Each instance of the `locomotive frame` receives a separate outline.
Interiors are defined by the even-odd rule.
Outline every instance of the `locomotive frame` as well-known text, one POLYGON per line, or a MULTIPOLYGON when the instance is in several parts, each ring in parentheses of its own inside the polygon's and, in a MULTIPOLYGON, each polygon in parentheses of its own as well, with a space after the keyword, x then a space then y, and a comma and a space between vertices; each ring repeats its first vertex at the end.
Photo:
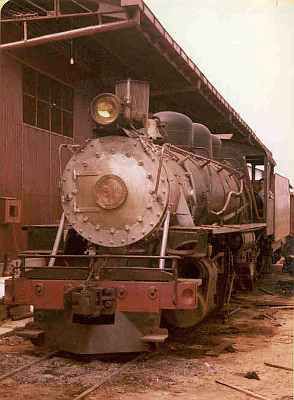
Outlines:
MULTIPOLYGON (((133 39, 138 36, 138 47, 144 46, 157 63, 161 62, 165 73, 157 73, 160 68, 154 68, 152 75, 154 87, 153 108, 167 104, 174 110, 173 95, 185 96, 182 111, 186 108, 190 117, 198 115, 196 103, 203 109, 202 122, 206 119, 213 131, 232 130, 233 141, 224 135, 222 139, 223 152, 221 156, 212 155, 212 146, 195 154, 183 143, 176 147, 167 145, 157 159, 162 161, 167 152, 173 157, 179 157, 183 179, 189 181, 192 174, 183 168, 192 159, 199 171, 213 171, 214 177, 211 184, 224 176, 234 186, 219 208, 211 208, 216 214, 225 209, 230 192, 239 193, 246 187, 246 197, 252 205, 254 216, 250 221, 233 221, 220 219, 216 222, 192 224, 188 198, 179 197, 183 224, 172 224, 173 212, 166 213, 155 236, 157 248, 137 246, 130 251, 98 251, 91 246, 61 255, 57 250, 64 228, 63 216, 58 230, 54 227, 57 245, 48 252, 40 250, 40 240, 29 251, 19 254, 22 260, 20 275, 6 282, 6 303, 11 304, 34 304, 34 323, 19 333, 37 344, 43 343, 75 353, 99 353, 141 351, 166 339, 168 325, 185 327, 200 321, 211 311, 229 302, 234 284, 241 288, 252 288, 257 276, 270 268, 273 253, 278 253, 288 232, 288 206, 289 184, 285 178, 275 178, 273 161, 270 153, 236 112, 225 101, 192 61, 168 34, 142 0, 123 0, 114 4, 96 1, 98 8, 92 12, 100 16, 96 26, 79 27, 77 22, 74 30, 69 30, 68 25, 61 23, 50 29, 50 35, 37 35, 27 41, 27 28, 40 18, 39 28, 42 32, 42 19, 50 21, 62 17, 64 22, 68 16, 57 9, 42 16, 31 15, 13 20, 8 13, 2 23, 4 30, 4 41, 0 46, 1 51, 10 51, 16 59, 23 58, 19 55, 26 46, 32 47, 32 54, 23 61, 33 67, 37 58, 42 60, 42 48, 33 48, 38 44, 49 46, 53 56, 46 57, 45 66, 41 63, 37 67, 45 72, 51 63, 50 75, 57 75, 61 81, 67 82, 69 70, 67 60, 62 60, 62 73, 51 67, 56 64, 53 44, 62 39, 73 57, 73 39, 76 39, 76 63, 70 71, 88 79, 94 76, 83 70, 83 60, 87 58, 92 74, 98 73, 97 80, 106 81, 104 72, 97 71, 97 58, 87 57, 95 53, 99 39, 92 33, 100 32, 100 44, 105 42, 105 51, 108 56, 107 74, 117 76, 117 65, 127 64, 127 70, 134 70, 132 47, 128 45, 129 37, 133 39), (254 204, 254 188, 257 166, 263 166, 265 180, 263 215, 259 215, 254 204), (20 24, 24 27, 24 40, 16 41, 9 34, 8 24, 20 24), (115 41, 114 30, 118 30, 125 40, 115 41), (251 164, 252 177, 248 176, 247 164, 251 164), (122 59, 119 49, 124 42, 122 59), (110 39, 105 32, 112 32, 110 39), (160 324, 164 317, 165 325, 160 324)), ((77 143, 87 136, 82 131, 89 126, 84 115, 78 126, 77 143)), ((99 206, 115 207, 125 202, 124 189, 116 202, 102 201, 99 206)), ((38 236, 40 231, 53 227, 29 226, 29 234, 38 236)), ((137 60, 138 76, 146 77, 149 71, 137 60)), ((232 218, 243 215, 244 209, 238 208, 231 209, 232 218)), ((148 119, 150 134, 156 132, 154 120, 148 119)), ((110 182, 124 188, 124 182, 112 177, 110 182)), ((71 225, 66 223, 65 230, 72 236, 71 225)), ((137 137, 136 129, 130 128, 130 133, 137 137)), ((216 148, 221 139, 214 136, 216 148)), ((79 238, 77 247, 84 247, 79 238)), ((141 115, 128 111, 129 116, 141 115)), ((88 25, 93 23, 90 15, 88 25)), ((86 147, 78 150, 88 151, 86 147)))

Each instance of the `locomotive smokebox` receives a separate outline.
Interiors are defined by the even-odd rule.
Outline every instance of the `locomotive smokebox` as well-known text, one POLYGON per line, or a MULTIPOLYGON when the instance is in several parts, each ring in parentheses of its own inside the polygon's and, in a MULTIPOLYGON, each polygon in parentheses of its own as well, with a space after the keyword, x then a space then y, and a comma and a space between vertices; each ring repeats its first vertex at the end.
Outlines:
POLYGON ((155 118, 158 118, 165 129, 168 137, 167 141, 174 145, 192 147, 192 136, 193 124, 191 119, 187 116, 183 114, 175 112, 166 111, 164 112, 160 112, 154 115, 155 118))
POLYGON ((145 122, 148 118, 149 110, 150 86, 148 82, 142 81, 132 80, 130 79, 125 81, 121 81, 116 84, 115 92, 117 96, 121 99, 124 105, 124 109, 123 113, 126 120, 145 124, 145 122))
POLYGON ((73 227, 82 237, 95 244, 105 247, 122 247, 130 245, 146 237, 159 227, 164 217, 167 206, 169 191, 168 182, 165 170, 162 171, 157 193, 155 191, 156 179, 158 175, 159 163, 157 154, 151 150, 147 152, 139 139, 116 136, 110 136, 94 140, 74 155, 68 163, 63 174, 62 197, 62 204, 67 218, 73 227))

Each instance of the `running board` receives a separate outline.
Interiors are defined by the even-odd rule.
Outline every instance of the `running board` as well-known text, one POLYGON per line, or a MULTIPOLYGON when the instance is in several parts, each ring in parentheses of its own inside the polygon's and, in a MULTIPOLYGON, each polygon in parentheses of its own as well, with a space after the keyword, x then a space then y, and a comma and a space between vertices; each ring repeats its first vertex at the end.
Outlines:
POLYGON ((35 329, 20 329, 15 331, 15 335, 21 337, 25 339, 39 339, 43 336, 45 332, 43 330, 35 329))
POLYGON ((164 334, 153 334, 144 336, 140 339, 145 343, 164 343, 165 341, 168 337, 168 333, 164 334))

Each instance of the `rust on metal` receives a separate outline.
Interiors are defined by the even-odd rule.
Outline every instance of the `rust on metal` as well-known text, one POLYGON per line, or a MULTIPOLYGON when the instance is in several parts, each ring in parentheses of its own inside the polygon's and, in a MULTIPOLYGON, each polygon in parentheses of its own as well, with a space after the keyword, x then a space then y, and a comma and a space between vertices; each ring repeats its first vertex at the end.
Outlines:
MULTIPOLYGON (((201 284, 201 280, 195 280, 191 282, 183 280, 179 281, 176 288, 176 292, 177 303, 172 302, 175 296, 175 287, 174 282, 130 282, 126 281, 122 282, 108 280, 110 281, 100 281, 94 286, 98 288, 113 288, 118 290, 122 294, 117 297, 117 311, 126 312, 158 312, 162 309, 195 309, 197 296, 197 287, 201 284)), ((52 310, 63 310, 65 306, 64 297, 67 291, 80 287, 83 281, 59 280, 58 281, 42 280, 44 281, 21 279, 6 281, 6 304, 34 304, 35 309, 52 310)))

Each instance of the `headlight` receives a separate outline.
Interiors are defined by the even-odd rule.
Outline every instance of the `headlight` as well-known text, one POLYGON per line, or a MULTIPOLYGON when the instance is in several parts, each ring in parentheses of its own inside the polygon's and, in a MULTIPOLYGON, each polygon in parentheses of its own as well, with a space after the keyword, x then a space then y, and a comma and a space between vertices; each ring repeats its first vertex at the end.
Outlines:
POLYGON ((121 112, 121 108, 122 108, 120 99, 116 96, 112 94, 101 94, 94 98, 91 104, 91 113, 92 117, 97 124, 104 125, 108 125, 114 123, 118 118, 121 112))

